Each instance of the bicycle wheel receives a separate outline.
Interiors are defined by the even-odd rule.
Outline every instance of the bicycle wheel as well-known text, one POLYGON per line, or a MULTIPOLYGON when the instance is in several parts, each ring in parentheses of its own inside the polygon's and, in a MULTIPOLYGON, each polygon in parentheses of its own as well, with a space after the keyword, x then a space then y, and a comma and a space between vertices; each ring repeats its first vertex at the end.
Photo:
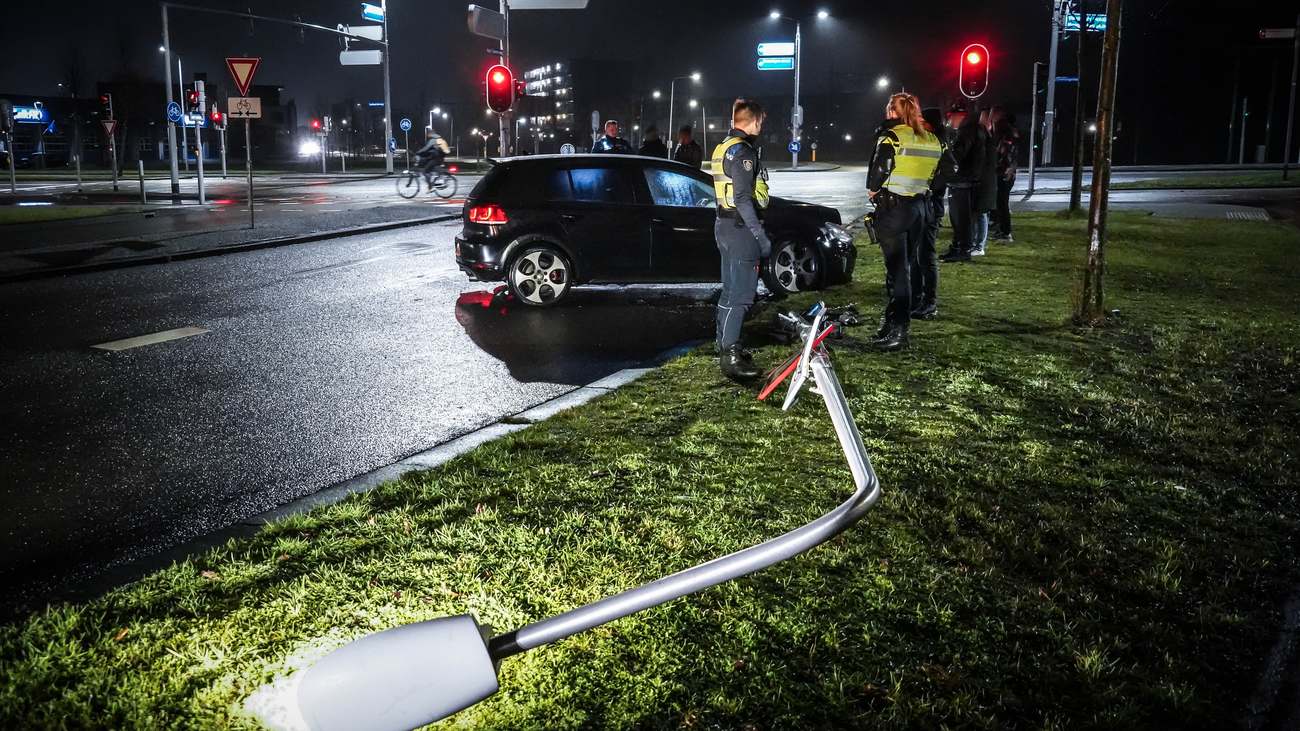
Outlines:
POLYGON ((420 184, 419 175, 407 171, 397 177, 396 182, 397 193, 404 199, 411 199, 417 196, 420 191, 420 184))
POLYGON ((440 174, 433 179, 432 186, 432 190, 439 198, 448 199, 455 195, 457 188, 457 179, 453 176, 449 174, 440 174))

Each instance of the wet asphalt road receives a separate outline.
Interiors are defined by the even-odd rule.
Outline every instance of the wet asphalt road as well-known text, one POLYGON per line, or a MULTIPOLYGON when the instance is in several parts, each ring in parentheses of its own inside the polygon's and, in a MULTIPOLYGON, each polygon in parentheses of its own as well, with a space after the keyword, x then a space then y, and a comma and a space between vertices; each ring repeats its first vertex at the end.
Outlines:
POLYGON ((640 363, 681 342, 712 336, 712 287, 610 288, 576 292, 571 305, 547 311, 519 309, 488 295, 494 286, 469 282, 454 266, 450 244, 457 226, 442 224, 211 258, 0 286, 5 337, 0 348, 0 460, 6 467, 0 490, 0 608, 41 603, 55 586, 181 543, 417 452, 619 370, 640 363), (208 333, 118 352, 91 349, 94 344, 182 327, 205 328, 208 333))

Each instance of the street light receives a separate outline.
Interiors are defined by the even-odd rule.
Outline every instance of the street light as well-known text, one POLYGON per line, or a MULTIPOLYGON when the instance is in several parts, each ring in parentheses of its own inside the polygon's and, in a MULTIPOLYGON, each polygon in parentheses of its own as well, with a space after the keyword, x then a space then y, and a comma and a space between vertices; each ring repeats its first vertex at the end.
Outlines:
POLYGON ((878 89, 882 90, 886 89, 889 85, 889 80, 887 76, 882 76, 877 79, 876 85, 878 89))
POLYGON ((689 79, 694 83, 699 83, 702 77, 700 72, 696 71, 687 75, 679 76, 672 79, 670 83, 669 121, 668 128, 670 135, 673 128, 673 118, 675 94, 675 81, 689 79))
POLYGON ((694 109, 698 106, 698 101, 694 99, 690 99, 692 100, 689 100, 689 108, 694 109))
POLYGON ((659 90, 655 90, 653 91, 652 92, 652 98, 657 100, 661 97, 661 93, 659 90))
MULTIPOLYGON (((799 102, 800 90, 801 58, 801 23, 798 19, 782 14, 778 9, 773 9, 769 14, 769 18, 774 21, 783 19, 793 21, 796 27, 794 46, 795 53, 794 60, 794 101, 791 113, 791 130, 792 142, 801 139, 802 116, 801 109, 799 102)), ((825 20, 830 17, 829 11, 823 9, 816 11, 816 19, 825 20)), ((797 148, 792 153, 792 167, 797 169, 799 158, 797 148)))

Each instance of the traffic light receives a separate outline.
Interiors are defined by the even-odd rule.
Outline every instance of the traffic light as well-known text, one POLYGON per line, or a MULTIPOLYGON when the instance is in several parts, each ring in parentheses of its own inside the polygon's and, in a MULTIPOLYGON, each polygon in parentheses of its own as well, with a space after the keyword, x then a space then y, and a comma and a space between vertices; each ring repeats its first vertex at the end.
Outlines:
POLYGON ((195 92, 197 96, 196 113, 201 117, 206 116, 206 101, 205 82, 201 80, 195 80, 195 92))
POLYGON ((187 114, 193 114, 199 112, 199 92, 195 89, 191 88, 186 90, 186 110, 187 114))
POLYGON ((310 127, 313 133, 319 133, 323 130, 323 126, 321 120, 313 117, 310 121, 310 127))
POLYGON ((500 113, 509 112, 512 106, 515 87, 513 75, 508 67, 499 64, 493 66, 488 70, 485 78, 487 105, 491 110, 500 113))
POLYGON ((970 99, 975 99, 983 95, 987 90, 989 79, 989 51, 983 44, 974 43, 965 47, 961 53, 959 61, 960 70, 959 75, 959 89, 963 95, 970 99))
POLYGON ((110 119, 114 119, 112 97, 111 93, 104 93, 99 96, 99 100, 103 114, 110 119))
POLYGON ((215 128, 220 129, 225 129, 225 117, 215 105, 214 106, 210 114, 210 118, 215 128))

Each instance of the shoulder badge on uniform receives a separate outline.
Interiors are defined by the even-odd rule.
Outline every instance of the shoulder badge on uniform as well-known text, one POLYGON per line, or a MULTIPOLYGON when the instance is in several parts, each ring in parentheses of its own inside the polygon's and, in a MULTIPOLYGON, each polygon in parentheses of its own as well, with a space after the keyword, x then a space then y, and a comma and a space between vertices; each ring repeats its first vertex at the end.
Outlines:
POLYGON ((753 168, 753 161, 748 159, 744 159, 742 163, 743 168, 748 172, 752 172, 753 168))

